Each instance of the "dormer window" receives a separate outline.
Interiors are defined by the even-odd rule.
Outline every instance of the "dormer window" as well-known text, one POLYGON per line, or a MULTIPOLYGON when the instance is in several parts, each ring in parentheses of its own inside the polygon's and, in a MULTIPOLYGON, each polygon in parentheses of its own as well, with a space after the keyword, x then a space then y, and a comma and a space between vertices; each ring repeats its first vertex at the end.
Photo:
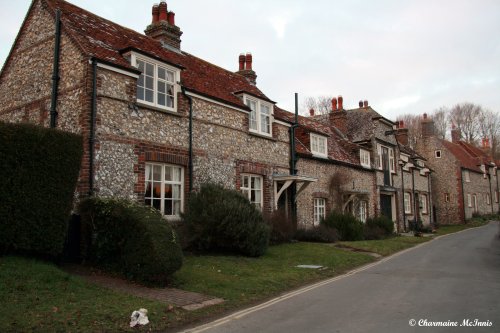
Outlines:
POLYGON ((370 154, 369 151, 362 149, 360 149, 360 165, 366 168, 371 168, 370 154))
POLYGON ((327 139, 326 137, 311 133, 310 136, 310 141, 311 151, 314 156, 323 157, 327 157, 327 139))
POLYGON ((271 127, 272 119, 272 104, 249 97, 245 95, 245 103, 251 110, 249 117, 249 131, 253 132, 267 136, 272 136, 272 125, 271 127))
POLYGON ((132 54, 131 58, 132 64, 142 73, 137 81, 137 102, 143 104, 174 112, 177 110, 177 98, 178 86, 177 82, 180 81, 180 71, 176 68, 157 61, 140 55, 132 54))

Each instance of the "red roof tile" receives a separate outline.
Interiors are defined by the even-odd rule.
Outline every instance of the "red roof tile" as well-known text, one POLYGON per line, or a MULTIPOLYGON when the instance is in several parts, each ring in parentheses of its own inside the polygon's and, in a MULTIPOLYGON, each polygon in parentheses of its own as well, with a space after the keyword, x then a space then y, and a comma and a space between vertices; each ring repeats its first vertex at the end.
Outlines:
POLYGON ((445 140, 441 140, 442 144, 454 155, 461 165, 461 166, 465 168, 473 171, 482 173, 480 166, 483 162, 480 156, 476 156, 473 152, 475 151, 474 147, 464 142, 455 143, 445 140))
POLYGON ((240 91, 244 91, 268 101, 272 101, 255 86, 250 84, 245 77, 212 64, 185 52, 177 52, 164 48, 159 41, 100 17, 63 0, 41 0, 46 2, 51 10, 61 9, 62 28, 77 44, 83 53, 89 56, 116 66, 135 71, 136 70, 123 55, 124 51, 133 49, 183 69, 181 73, 182 84, 189 90, 247 109, 240 98, 233 93, 240 91))

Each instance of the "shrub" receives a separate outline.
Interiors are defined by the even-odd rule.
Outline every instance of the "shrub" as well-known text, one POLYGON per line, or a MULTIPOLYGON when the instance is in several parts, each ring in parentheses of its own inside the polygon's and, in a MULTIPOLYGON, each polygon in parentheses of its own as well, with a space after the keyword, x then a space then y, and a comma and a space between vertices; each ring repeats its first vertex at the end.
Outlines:
POLYGON ((382 239, 394 233, 394 225, 393 221, 388 218, 384 216, 377 216, 379 217, 368 218, 364 226, 364 235, 365 239, 382 239))
POLYGON ((270 243, 274 245, 289 242, 293 239, 295 234, 297 230, 296 225, 292 218, 288 217, 284 210, 276 210, 270 214, 266 219, 271 229, 270 239, 270 243))
POLYGON ((164 285, 168 277, 182 266, 182 254, 177 235, 157 210, 130 201, 119 199, 109 199, 91 198, 83 201, 80 205, 80 211, 84 228, 87 232, 84 236, 88 245, 84 255, 87 260, 99 267, 124 274, 127 278, 149 284, 164 285))
POLYGON ((44 256, 55 257, 61 254, 63 249, 79 171, 83 149, 81 136, 53 129, 49 129, 27 124, 6 124, 0 122, 0 168, 2 172, 0 179, 0 223, 2 231, 0 235, 0 251, 32 254, 44 256))
POLYGON ((331 211, 327 216, 322 222, 327 227, 336 229, 339 234, 340 240, 345 241, 354 241, 363 239, 363 223, 358 220, 350 214, 343 214, 336 211, 331 211))
POLYGON ((190 243, 199 250, 220 250, 236 252, 249 256, 259 256, 265 253, 268 246, 270 235, 270 228, 264 221, 261 212, 250 203, 245 197, 235 190, 229 190, 214 184, 204 184, 198 193, 192 193, 187 206, 187 212, 182 216, 191 236, 190 243))
POLYGON ((333 228, 330 228, 324 225, 320 225, 315 227, 307 229, 298 229, 295 235, 295 239, 301 241, 310 242, 331 243, 335 242, 339 240, 339 236, 337 230, 333 228))

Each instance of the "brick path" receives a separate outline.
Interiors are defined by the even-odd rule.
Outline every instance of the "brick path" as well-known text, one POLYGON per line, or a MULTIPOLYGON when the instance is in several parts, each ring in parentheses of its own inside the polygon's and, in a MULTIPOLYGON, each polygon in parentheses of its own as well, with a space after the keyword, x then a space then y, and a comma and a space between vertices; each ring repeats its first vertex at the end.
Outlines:
POLYGON ((70 273, 77 275, 92 283, 114 290, 140 297, 159 301, 163 303, 180 307, 186 310, 194 310, 208 306, 221 303, 225 300, 201 294, 173 288, 149 288, 120 278, 114 277, 90 270, 89 268, 77 265, 69 265, 63 268, 70 273))

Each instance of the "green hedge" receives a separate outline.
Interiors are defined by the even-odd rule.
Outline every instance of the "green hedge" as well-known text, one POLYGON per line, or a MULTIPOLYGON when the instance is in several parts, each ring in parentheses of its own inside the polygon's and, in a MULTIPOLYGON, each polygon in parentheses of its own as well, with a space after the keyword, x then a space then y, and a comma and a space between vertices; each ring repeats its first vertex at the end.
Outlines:
POLYGON ((120 273, 130 279, 152 285, 166 286, 168 277, 182 266, 182 252, 177 235, 169 224, 157 210, 128 200, 114 199, 89 198, 80 203, 80 211, 84 233, 84 243, 88 246, 84 252, 84 258, 99 267, 120 273))
POLYGON ((368 218, 364 226, 364 235, 365 239, 369 240, 378 239, 382 239, 393 234, 394 232, 394 224, 392 220, 382 215, 377 217, 368 218))
POLYGON ((229 190, 214 184, 204 184, 198 193, 193 193, 188 203, 187 212, 183 217, 188 229, 192 246, 200 250, 221 250, 234 252, 250 256, 259 256, 265 253, 269 244, 270 228, 264 220, 261 212, 256 208, 240 193, 234 190, 229 190))
POLYGON ((0 251, 7 252, 27 253, 46 256, 57 256, 62 253, 77 180, 81 162, 82 152, 82 140, 80 136, 69 133, 27 124, 6 124, 0 122, 0 169, 2 173, 0 180, 0 222, 2 229, 0 236, 0 251))
POLYGON ((350 214, 343 214, 336 211, 331 211, 327 216, 322 222, 322 224, 330 228, 333 228, 337 230, 341 241, 355 241, 364 239, 363 230, 363 223, 350 214))

